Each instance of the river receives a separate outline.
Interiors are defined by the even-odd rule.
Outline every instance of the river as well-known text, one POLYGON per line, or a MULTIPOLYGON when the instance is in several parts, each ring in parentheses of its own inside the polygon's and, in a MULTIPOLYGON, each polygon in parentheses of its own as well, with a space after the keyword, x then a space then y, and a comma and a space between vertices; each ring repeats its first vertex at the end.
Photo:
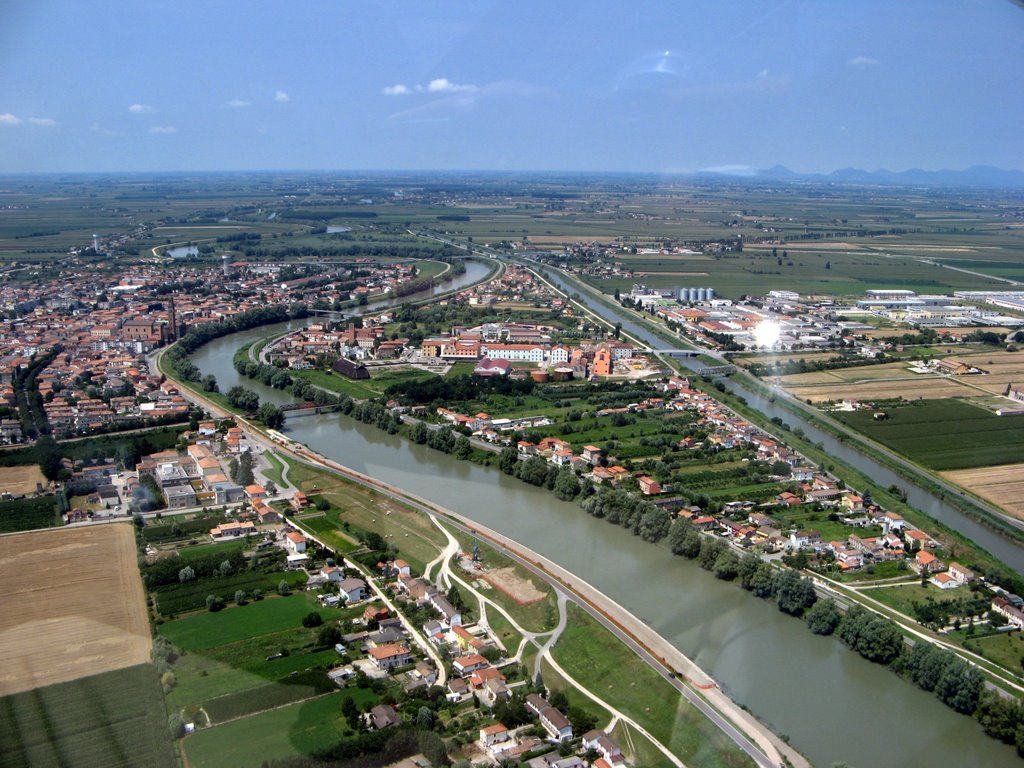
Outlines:
MULTIPOLYGON (((284 431, 292 438, 349 467, 434 501, 516 540, 577 574, 635 613, 713 676, 733 698, 785 735, 819 767, 843 760, 858 768, 918 768, 924 761, 932 767, 1019 765, 1014 751, 986 736, 975 721, 954 713, 930 695, 846 649, 837 639, 815 636, 800 622, 742 591, 737 585, 719 581, 690 561, 671 555, 664 547, 647 544, 618 527, 590 517, 573 504, 558 501, 552 494, 503 475, 495 469, 477 466, 411 443, 339 414, 290 416, 284 431)), ((292 399, 287 394, 238 376, 230 362, 239 346, 301 325, 295 321, 247 331, 213 341, 192 357, 203 373, 214 373, 223 392, 237 383, 257 391, 264 400, 284 404, 292 399)))
MULTIPOLYGON (((862 453, 848 443, 841 442, 829 433, 810 423, 801 414, 786 409, 751 390, 740 377, 723 378, 724 385, 733 393, 741 396, 754 408, 769 418, 778 417, 794 428, 799 427, 810 441, 820 445, 830 455, 853 467, 872 479, 879 488, 895 485, 906 491, 907 503, 962 534, 986 549, 1018 573, 1024 575, 1024 549, 1015 541, 1004 536, 981 524, 932 492, 901 476, 887 466, 862 453)), ((668 341, 655 335, 632 319, 626 312, 617 312, 614 308, 597 301, 588 301, 588 308, 611 322, 621 322, 624 330, 655 349, 664 349, 672 346, 668 341)), ((579 289, 553 270, 544 270, 547 278, 568 293, 579 293, 579 289)), ((690 367, 704 365, 693 358, 681 358, 679 362, 690 367)), ((691 349, 681 344, 674 345, 681 349, 691 349)))

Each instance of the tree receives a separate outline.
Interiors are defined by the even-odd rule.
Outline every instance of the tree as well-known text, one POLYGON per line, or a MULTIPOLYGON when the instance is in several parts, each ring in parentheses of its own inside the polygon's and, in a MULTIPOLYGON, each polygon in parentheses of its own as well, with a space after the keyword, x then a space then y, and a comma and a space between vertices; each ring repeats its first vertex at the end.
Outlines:
POLYGON ((221 576, 226 576, 230 575, 233 571, 233 567, 230 561, 226 559, 222 561, 218 567, 218 570, 221 576))
POLYGON ((230 388, 226 396, 228 403, 232 406, 247 413, 255 413, 259 407, 259 396, 253 391, 237 385, 230 388))
POLYGON ((499 468, 505 474, 510 475, 514 474, 518 463, 518 453, 515 447, 510 446, 503 449, 499 456, 499 468))
POLYGON ((332 648, 342 642, 342 633, 338 626, 334 624, 325 624, 319 628, 317 635, 317 643, 319 646, 332 648))
POLYGON ((314 628, 323 625, 323 618, 319 612, 313 611, 303 617, 302 622, 303 627, 308 628, 314 628))
POLYGON ((984 685, 984 680, 979 670, 956 657, 947 665, 935 688, 935 692, 938 698, 956 711, 965 714, 972 714, 977 708, 980 695, 984 685))
POLYGON ((237 478, 235 478, 235 482, 243 487, 253 484, 255 480, 253 472, 253 457, 250 451, 244 451, 239 458, 237 478))
POLYGON ((195 570, 190 566, 186 566, 178 571, 179 583, 188 583, 195 580, 195 570))
POLYGON ((463 460, 469 459, 472 454, 472 446, 468 438, 464 435, 460 435, 456 440, 454 450, 453 452, 456 458, 463 460))
POLYGON ((269 497, 277 495, 278 490, 276 484, 273 480, 267 480, 264 485, 264 487, 269 497))
POLYGON ((567 467, 563 467, 557 474, 553 491, 555 496, 564 501, 570 501, 576 497, 580 490, 580 484, 574 472, 567 467))
POLYGON ((817 600, 806 613, 805 617, 810 629, 814 634, 823 635, 831 635, 840 623, 841 616, 833 599, 817 600))
POLYGON ((278 593, 283 596, 286 596, 290 594, 290 586, 287 581, 282 579, 279 583, 277 589, 278 593))
POLYGON ((421 445, 426 443, 429 437, 429 430, 424 422, 418 420, 413 427, 410 434, 411 439, 417 444, 421 445))
POLYGON ((223 600, 218 596, 211 594, 206 597, 206 606, 208 611, 213 612, 220 610, 223 606, 223 600))
POLYGON ((728 545, 723 540, 706 537, 702 537, 700 548, 697 560, 700 567, 706 570, 712 570, 717 559, 726 549, 728 545))
POLYGON ((236 605, 244 605, 246 602, 246 592, 240 589, 236 590, 234 598, 236 605))
POLYGON ((317 510, 322 511, 328 511, 331 507, 331 503, 325 497, 321 497, 317 499, 315 506, 317 510))
POLYGON ((435 722, 435 713, 428 706, 421 706, 417 712, 416 723, 418 727, 429 730, 433 729, 435 722))
POLYGON ((778 574, 776 578, 775 592, 778 606, 781 611, 798 616, 802 614, 804 610, 812 606, 817 599, 812 582, 808 579, 801 577, 797 571, 791 570, 785 570, 778 574))
POLYGON ((671 524, 668 535, 668 543, 673 554, 680 555, 692 559, 700 553, 702 537, 697 529, 688 521, 683 518, 678 518, 671 524))
POLYGON ((281 408, 274 404, 265 402, 259 406, 257 413, 257 419, 270 429, 279 429, 283 426, 285 419, 284 413, 281 408))
POLYGON ((735 552, 730 549, 725 549, 718 557, 715 561, 712 567, 712 571, 717 578, 724 580, 730 581, 737 577, 739 562, 739 558, 735 552))
POLYGON ((168 727, 173 739, 181 738, 184 735, 185 727, 184 721, 180 713, 176 711, 168 715, 168 727))

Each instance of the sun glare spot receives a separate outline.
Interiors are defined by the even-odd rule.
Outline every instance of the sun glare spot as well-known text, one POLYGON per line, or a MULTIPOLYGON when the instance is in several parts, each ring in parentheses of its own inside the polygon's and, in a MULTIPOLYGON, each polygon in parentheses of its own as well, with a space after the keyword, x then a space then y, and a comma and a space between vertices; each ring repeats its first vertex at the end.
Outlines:
POLYGON ((756 328, 754 334, 758 347, 772 349, 779 340, 780 336, 780 328, 778 323, 768 320, 763 320, 756 328))

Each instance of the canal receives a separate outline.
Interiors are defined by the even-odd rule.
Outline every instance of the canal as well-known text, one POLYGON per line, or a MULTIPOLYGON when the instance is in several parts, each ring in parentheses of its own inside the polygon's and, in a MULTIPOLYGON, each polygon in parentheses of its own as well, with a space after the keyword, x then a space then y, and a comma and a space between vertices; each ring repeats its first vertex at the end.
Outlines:
MULTIPOLYGON (((748 404, 769 418, 777 417, 794 428, 800 427, 812 443, 819 444, 825 452, 868 476, 882 489, 895 484, 906 493, 907 503, 977 543, 1019 574, 1024 574, 1024 549, 1017 542, 1002 535, 967 516, 952 504, 897 473, 884 464, 862 453, 848 443, 841 442, 832 435, 806 420, 799 412, 786 409, 749 388, 740 377, 722 379, 725 385, 731 392, 744 398, 748 404)), ((655 349, 672 348, 672 344, 633 320, 625 311, 620 311, 599 301, 588 301, 587 307, 610 322, 621 322, 624 330, 655 349)), ((545 270, 545 276, 568 294, 579 293, 580 289, 554 270, 545 270)), ((704 365, 693 358, 683 358, 679 361, 687 367, 704 365)), ((691 349, 678 342, 679 349, 691 349)))
MULTIPOLYGON (((336 414, 290 417, 284 432, 322 454, 363 473, 434 501, 516 540, 565 567, 632 611, 712 675, 733 698, 785 735, 817 765, 826 767, 841 759, 858 768, 917 768, 924 760, 932 767, 1018 765, 1014 750, 987 737, 975 721, 954 713, 930 695, 846 649, 837 639, 814 636, 801 621, 783 615, 771 604, 754 598, 734 584, 719 581, 690 561, 671 555, 666 548, 645 543, 617 526, 590 517, 577 507, 492 469, 463 462, 336 414)), ((238 376, 230 362, 239 346, 301 325, 295 321, 247 331, 213 341, 192 357, 204 374, 214 374, 223 392, 237 383, 257 391, 264 401, 287 403, 290 395, 238 376)))

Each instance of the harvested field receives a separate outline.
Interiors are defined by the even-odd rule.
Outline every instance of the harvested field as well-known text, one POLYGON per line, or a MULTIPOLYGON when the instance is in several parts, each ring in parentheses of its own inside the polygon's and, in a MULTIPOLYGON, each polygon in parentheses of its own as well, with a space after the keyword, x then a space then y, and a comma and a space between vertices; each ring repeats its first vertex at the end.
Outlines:
POLYGON ((506 567, 487 571, 480 576, 482 578, 520 604, 527 604, 542 601, 548 594, 538 590, 531 580, 525 579, 518 575, 513 567, 506 567))
POLYGON ((980 394, 977 390, 968 387, 958 381, 940 377, 928 377, 923 375, 912 379, 889 381, 873 381, 865 383, 841 382, 799 386, 786 386, 787 390, 797 398, 814 402, 833 401, 852 398, 865 402, 902 397, 906 399, 938 399, 956 397, 968 397, 980 394))
POLYGON ((0 493, 9 493, 16 496, 31 494, 37 492, 37 483, 46 489, 49 484, 38 465, 26 465, 23 466, 0 467, 0 493))
POLYGON ((943 477, 959 485, 998 506, 1008 514, 1024 520, 1024 464, 1008 464, 991 467, 949 471, 941 473, 943 477))
POLYGON ((129 523, 16 534, 0 537, 0 577, 5 585, 4 611, 0 615, 0 696, 148 662, 151 643, 144 593, 137 565, 134 531, 129 523))

